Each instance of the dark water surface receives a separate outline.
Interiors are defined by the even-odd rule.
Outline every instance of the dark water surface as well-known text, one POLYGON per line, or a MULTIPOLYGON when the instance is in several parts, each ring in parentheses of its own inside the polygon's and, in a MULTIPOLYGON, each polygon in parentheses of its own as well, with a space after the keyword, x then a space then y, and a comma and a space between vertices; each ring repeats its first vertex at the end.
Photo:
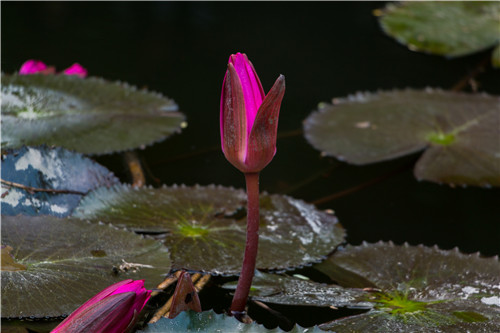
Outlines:
MULTIPOLYGON (((269 192, 284 193, 311 202, 379 178, 384 178, 375 184, 319 205, 323 209, 333 209, 348 232, 348 241, 356 245, 363 241, 392 240, 397 243, 437 245, 443 248, 459 247, 464 252, 479 251, 486 255, 500 254, 500 189, 456 188, 415 180, 410 166, 420 154, 393 161, 358 167, 321 157, 297 131, 302 129, 302 122, 320 103, 361 90, 436 87, 448 89, 469 73, 489 54, 490 50, 471 56, 450 60, 440 57, 411 52, 382 33, 371 11, 384 5, 374 2, 144 2, 35 2, 1 2, 1 63, 3 73, 15 72, 26 59, 39 59, 62 70, 77 61, 87 68, 90 74, 112 80, 121 80, 162 93, 174 99, 186 115, 189 125, 181 134, 138 152, 149 169, 148 180, 151 184, 220 184, 237 187, 244 187, 244 177, 225 160, 220 150, 219 125, 219 109, 221 85, 230 53, 245 52, 252 61, 267 92, 279 74, 285 74, 287 87, 280 118, 278 152, 274 160, 261 174, 261 189, 269 192)), ((476 77, 480 90, 500 95, 499 71, 488 68, 476 77)), ((127 182, 128 174, 120 154, 96 158, 127 182)))

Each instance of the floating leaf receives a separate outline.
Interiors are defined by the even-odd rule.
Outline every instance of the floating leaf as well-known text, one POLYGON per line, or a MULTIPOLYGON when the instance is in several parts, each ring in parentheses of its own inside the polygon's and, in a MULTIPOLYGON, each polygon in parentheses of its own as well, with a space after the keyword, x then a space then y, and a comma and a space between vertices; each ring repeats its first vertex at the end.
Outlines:
POLYGON ((374 308, 369 312, 321 325, 322 329, 338 332, 456 332, 495 332, 500 330, 500 263, 497 258, 482 258, 477 254, 467 255, 459 253, 457 249, 450 252, 422 246, 396 246, 391 243, 380 242, 375 244, 364 244, 356 247, 348 246, 344 251, 338 251, 327 260, 315 267, 335 280, 346 281, 345 272, 361 276, 370 281, 368 301, 373 303, 374 308))
MULTIPOLYGON (((100 188, 86 196, 75 210, 74 216, 82 218, 105 222, 139 231, 167 233, 164 244, 170 249, 175 268, 209 272, 213 274, 236 274, 240 272, 246 236, 246 195, 244 191, 217 186, 199 187, 174 186, 156 189, 148 188, 138 188, 122 185, 108 189, 100 188)), ((344 240, 344 232, 334 216, 318 210, 302 201, 285 196, 262 194, 260 201, 261 212, 259 250, 256 267, 264 269, 285 269, 289 267, 303 265, 321 260, 344 240)))
POLYGON ((380 16, 379 21, 384 32, 406 46, 413 51, 420 51, 453 57, 467 55, 493 46, 500 41, 500 3, 487 1, 473 2, 458 1, 456 2, 402 2, 397 4, 389 3, 384 10, 375 11, 380 16))
MULTIPOLYGON (((275 304, 308 306, 329 307, 370 308, 372 305, 364 300, 365 294, 361 289, 345 288, 335 285, 328 285, 282 275, 259 273, 254 276, 250 293, 252 299, 275 304)), ((237 282, 224 284, 223 288, 234 290, 237 282)))
POLYGON ((2 158, 2 214, 7 215, 25 214, 30 215, 40 215, 45 214, 63 217, 68 216, 77 205, 84 193, 101 186, 111 186, 120 182, 109 170, 104 167, 78 153, 68 151, 62 148, 50 148, 46 146, 39 147, 24 147, 18 150, 8 151, 2 158), (60 192, 48 192, 40 190, 55 190, 60 192))
POLYGON ((77 219, 61 219, 49 216, 21 216, 3 216, 1 227, 2 245, 11 247, 10 253, 17 264, 23 265, 27 268, 13 271, 2 266, 1 283, 1 295, 2 317, 37 317, 57 317, 68 314, 94 295, 111 284, 128 278, 137 279, 146 279, 146 287, 150 289, 158 284, 170 269, 170 261, 168 252, 162 244, 127 231, 116 229, 106 225, 91 224, 77 219))
MULTIPOLYGON (((271 333, 286 332, 278 328, 269 330, 263 326, 256 323, 245 324, 232 317, 222 314, 217 314, 212 310, 199 313, 191 311, 187 312, 183 312, 173 319, 162 318, 154 324, 150 324, 143 330, 138 332, 151 333, 157 332, 160 333, 197 332, 201 333, 224 332, 228 332, 235 333, 240 332, 271 333)), ((303 328, 297 325, 289 332, 294 333, 312 333, 323 332, 316 326, 312 328, 303 328)))
POLYGON ((95 78, 82 79, 72 75, 2 75, 2 148, 18 148, 24 145, 37 145, 44 144, 60 146, 88 154, 100 154, 136 148, 162 140, 180 129, 185 117, 177 111, 178 107, 173 101, 158 94, 140 90, 122 83, 111 83, 95 78))
POLYGON ((323 105, 318 112, 311 114, 305 122, 305 136, 312 145, 325 153, 358 165, 382 161, 413 153, 428 148, 415 167, 416 178, 442 183, 487 186, 500 186, 500 147, 498 139, 498 130, 500 126, 500 98, 481 94, 469 94, 449 92, 433 89, 422 91, 408 89, 376 93, 359 93, 344 99, 333 99, 333 105, 323 105))

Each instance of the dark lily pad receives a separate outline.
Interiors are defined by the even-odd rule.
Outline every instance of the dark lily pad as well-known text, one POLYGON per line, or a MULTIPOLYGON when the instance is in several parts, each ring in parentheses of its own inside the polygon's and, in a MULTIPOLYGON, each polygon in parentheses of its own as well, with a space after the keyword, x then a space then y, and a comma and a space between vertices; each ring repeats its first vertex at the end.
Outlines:
POLYGON ((10 75, 2 74, 2 149, 19 148, 23 145, 36 145, 45 144, 59 146, 88 154, 100 154, 137 148, 162 140, 180 129, 184 124, 184 116, 180 113, 175 103, 159 94, 137 89, 122 83, 110 83, 98 78, 88 78, 84 79, 71 75, 10 75))
MULTIPOLYGON (((335 285, 328 285, 283 275, 260 273, 255 275, 250 292, 252 299, 264 302, 287 305, 315 306, 322 307, 328 307, 332 306, 337 307, 362 308, 370 309, 373 305, 365 300, 366 293, 359 289, 349 288, 345 288, 335 285)), ((237 282, 231 282, 224 285, 223 288, 234 290, 237 282)))
POLYGON ((69 314, 92 296, 113 283, 129 278, 146 280, 146 287, 150 289, 156 286, 170 269, 170 262, 168 250, 159 242, 145 238, 130 232, 105 225, 92 224, 76 219, 61 219, 49 216, 32 216, 3 216, 1 225, 2 257, 10 255, 13 260, 7 267, 2 259, 1 288, 2 317, 13 318, 36 317, 57 317, 69 314), (16 269, 12 269, 12 262, 17 265, 16 269))
POLYGON ((69 151, 62 148, 51 148, 43 146, 40 147, 24 147, 18 150, 11 150, 2 155, 2 200, 1 207, 3 215, 15 215, 19 214, 32 215, 51 215, 63 217, 70 215, 72 211, 78 204, 83 194, 100 186, 110 186, 120 183, 118 179, 107 169, 81 154, 69 151), (42 190, 56 190, 56 192, 47 192, 42 190))
MULTIPOLYGON (((244 191, 216 186, 196 187, 175 186, 156 189, 148 188, 137 189, 126 185, 121 185, 108 189, 102 188, 89 193, 75 210, 74 215, 81 218, 104 222, 138 231, 167 233, 165 237, 165 244, 171 252, 175 268, 207 272, 214 274, 236 275, 240 272, 246 236, 246 195, 244 191)), ((302 201, 285 196, 261 194, 260 204, 261 210, 259 253, 257 260, 257 267, 263 269, 283 269, 320 261, 338 245, 344 241, 344 232, 334 216, 318 210, 302 201)))
POLYGON ((416 165, 414 173, 418 179, 451 184, 485 186, 500 186, 500 145, 498 139, 498 130, 500 126, 500 99, 494 96, 448 92, 430 88, 423 91, 409 89, 374 93, 361 93, 345 98, 333 100, 333 105, 325 104, 321 106, 319 111, 310 115, 305 122, 305 136, 312 145, 326 154, 348 162, 359 165, 392 159, 428 148, 416 165))
MULTIPOLYGON (((224 314, 217 314, 212 310, 198 313, 191 311, 181 313, 174 319, 161 318, 158 322, 149 325, 143 330, 138 332, 151 333, 157 332, 160 333, 197 332, 201 333, 224 332, 229 332, 233 333, 240 332, 271 333, 286 332, 278 328, 269 330, 263 326, 256 323, 246 324, 242 323, 233 317, 228 316, 224 314)), ((312 333, 323 332, 316 326, 312 328, 303 328, 297 325, 289 332, 294 333, 312 333)))
MULTIPOLYGON (((355 247, 349 246, 344 250, 338 251, 327 260, 315 267, 337 281, 344 281, 345 287, 351 287, 349 281, 353 281, 350 277, 346 279, 346 274, 361 276, 369 281, 366 301, 373 303, 373 309, 368 312, 321 325, 321 329, 338 332, 500 332, 500 263, 497 258, 482 258, 477 254, 465 255, 456 250, 447 251, 421 246, 397 245, 379 242, 375 244, 365 244, 355 247)), ((359 279, 352 285, 359 287, 359 279)))
POLYGON ((413 51, 419 51, 452 57, 470 54, 493 46, 500 41, 500 3, 492 1, 466 1, 457 1, 455 2, 412 2, 390 3, 382 10, 375 11, 376 15, 380 16, 379 21, 384 32, 406 46, 413 51))

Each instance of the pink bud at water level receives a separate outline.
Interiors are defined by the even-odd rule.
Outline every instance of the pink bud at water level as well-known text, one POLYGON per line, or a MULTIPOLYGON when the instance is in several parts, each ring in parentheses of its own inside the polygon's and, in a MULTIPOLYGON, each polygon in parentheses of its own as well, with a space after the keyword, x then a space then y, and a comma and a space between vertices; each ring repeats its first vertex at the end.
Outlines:
POLYGON ((63 71, 64 74, 69 75, 76 75, 82 78, 84 78, 86 77, 88 73, 86 69, 79 64, 78 63, 74 63, 73 65, 63 71))
POLYGON ((151 291, 145 289, 144 284, 144 280, 138 280, 134 281, 129 279, 113 284, 100 292, 78 308, 52 331, 52 333, 81 333, 85 332, 102 333, 121 333, 126 332, 134 326, 140 312, 150 297, 151 291))
POLYGON ((265 95, 259 78, 252 64, 245 54, 238 53, 230 56, 222 90, 220 118, 221 143, 223 152, 228 161, 241 171, 245 173, 255 173, 261 171, 272 159, 276 152, 276 141, 279 112, 285 89, 285 76, 280 75, 267 95, 265 95))
POLYGON ((47 69, 47 65, 41 61, 37 60, 30 59, 23 63, 19 71, 19 74, 23 75, 34 74, 42 72, 46 70, 47 69))

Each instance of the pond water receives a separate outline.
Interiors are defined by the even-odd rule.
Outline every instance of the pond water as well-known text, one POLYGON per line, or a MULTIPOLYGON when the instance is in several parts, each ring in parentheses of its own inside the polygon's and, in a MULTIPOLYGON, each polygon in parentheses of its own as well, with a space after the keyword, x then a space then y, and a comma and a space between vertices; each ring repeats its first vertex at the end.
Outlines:
MULTIPOLYGON (((273 193, 282 193, 314 203, 323 209, 333 209, 348 232, 348 241, 355 245, 363 241, 392 240, 397 243, 436 245, 442 248, 458 247, 463 251, 492 255, 500 253, 500 189, 458 188, 418 181, 413 177, 412 168, 420 153, 402 159, 365 166, 353 166, 323 157, 302 136, 302 121, 321 103, 359 91, 374 91, 378 89, 439 87, 449 89, 476 68, 490 51, 451 60, 413 52, 383 34, 372 11, 384 4, 369 2, 302 3, 224 2, 74 3, 54 2, 50 3, 2 3, 2 72, 15 72, 26 59, 38 59, 62 69, 77 61, 89 70, 90 75, 122 81, 162 93, 174 99, 186 115, 189 126, 179 134, 137 152, 147 169, 147 179, 150 184, 218 184, 244 188, 244 177, 225 160, 220 150, 219 125, 220 92, 228 55, 239 51, 247 54, 256 68, 266 92, 280 73, 286 75, 287 89, 281 110, 277 156, 261 175, 261 189, 273 193), (330 201, 328 196, 341 193, 330 201)), ((495 94, 500 94, 498 71, 489 67, 475 78, 480 90, 495 94)), ((96 158, 123 180, 129 180, 129 176, 120 153, 96 158)))

